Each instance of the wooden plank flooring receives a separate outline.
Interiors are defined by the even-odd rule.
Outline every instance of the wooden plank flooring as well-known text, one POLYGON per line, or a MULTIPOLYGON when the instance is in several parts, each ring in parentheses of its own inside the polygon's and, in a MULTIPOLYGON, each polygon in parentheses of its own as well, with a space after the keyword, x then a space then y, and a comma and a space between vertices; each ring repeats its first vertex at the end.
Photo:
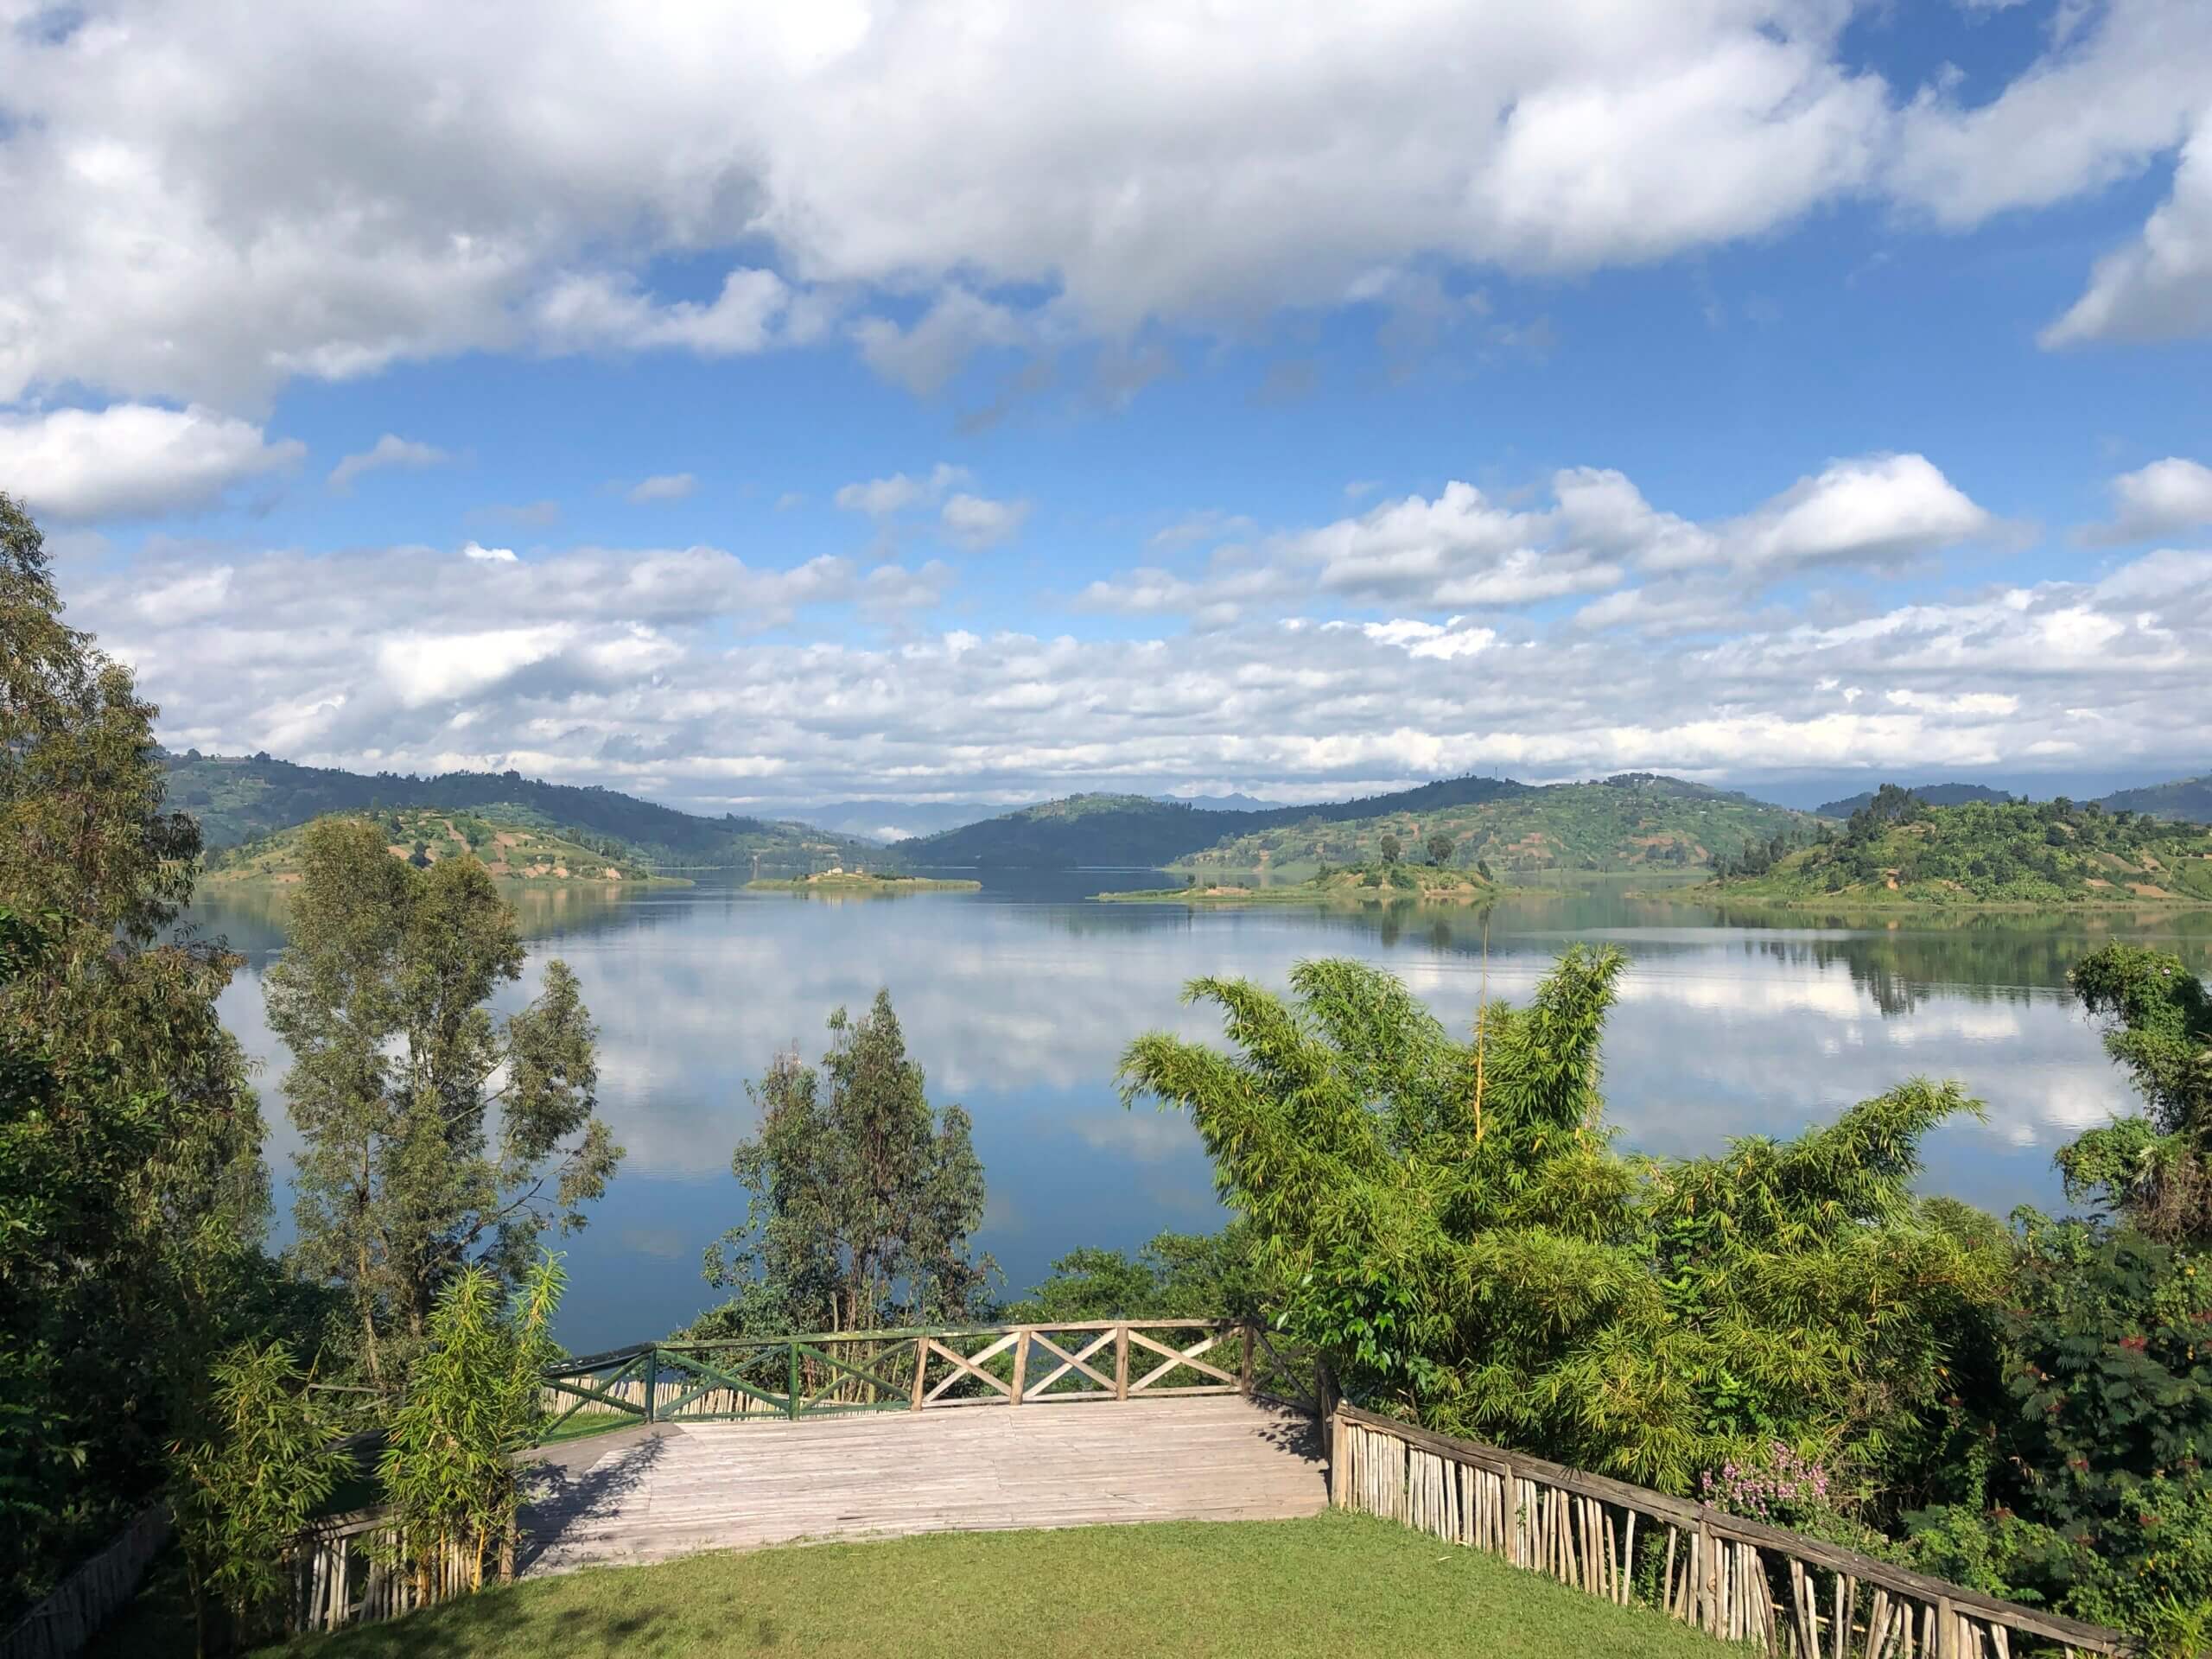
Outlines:
POLYGON ((621 1436, 622 1444, 542 1474, 540 1492, 523 1512, 524 1575, 543 1575, 589 1564, 661 1560, 703 1549, 751 1547, 796 1540, 1184 1519, 1286 1518, 1317 1513, 1327 1502, 1320 1438, 1310 1418, 1230 1396, 873 1414, 808 1421, 672 1425, 621 1436))

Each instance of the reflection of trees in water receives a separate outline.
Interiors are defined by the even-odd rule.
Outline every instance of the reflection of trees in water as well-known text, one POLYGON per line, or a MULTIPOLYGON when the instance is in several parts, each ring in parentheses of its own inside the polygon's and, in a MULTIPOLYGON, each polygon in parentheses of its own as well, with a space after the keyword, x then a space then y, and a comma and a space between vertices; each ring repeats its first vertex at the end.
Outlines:
MULTIPOLYGON (((524 942, 549 942, 609 931, 641 929, 696 912, 701 897, 692 889, 582 883, 530 887, 502 882, 502 892, 515 909, 524 942)), ((273 954, 284 945, 288 886, 238 883, 202 887, 183 921, 206 937, 222 936, 234 949, 256 960, 273 954)))
MULTIPOLYGON (((1857 931, 1828 938, 1747 938, 1745 950, 1800 966, 1808 963, 1823 970, 1840 964, 1885 1017, 1910 1014, 1933 995, 1960 995, 1978 1002, 2025 1004, 2039 994, 2063 992, 2072 965, 2097 947, 2115 938, 2158 941, 2197 959, 2212 958, 2212 918, 2177 913, 2101 915, 1988 912, 1956 918, 1926 918, 1869 922, 1869 918, 1802 918, 1802 925, 1856 926, 1857 931)), ((1758 918, 1770 926, 1780 919, 1769 911, 1758 918)))

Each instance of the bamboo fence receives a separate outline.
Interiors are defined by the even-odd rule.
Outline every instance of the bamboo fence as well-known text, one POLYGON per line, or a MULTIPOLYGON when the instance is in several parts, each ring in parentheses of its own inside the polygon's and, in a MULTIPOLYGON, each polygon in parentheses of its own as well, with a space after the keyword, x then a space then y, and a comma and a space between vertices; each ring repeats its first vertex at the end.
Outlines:
POLYGON ((2121 1633, 1981 1594, 1830 1544, 1699 1504, 1502 1448, 1437 1434, 1338 1402, 1329 1420, 1332 1503, 1395 1521, 1446 1541, 1476 1548, 1620 1605, 1643 1605, 1778 1659, 2012 1659, 2034 1652, 2120 1655, 2136 1651, 2121 1633))
POLYGON ((74 1659, 100 1627, 133 1596, 149 1564, 169 1536, 170 1524, 166 1507, 156 1505, 142 1512, 107 1546, 73 1571, 54 1591, 24 1613, 0 1640, 0 1659, 74 1659))

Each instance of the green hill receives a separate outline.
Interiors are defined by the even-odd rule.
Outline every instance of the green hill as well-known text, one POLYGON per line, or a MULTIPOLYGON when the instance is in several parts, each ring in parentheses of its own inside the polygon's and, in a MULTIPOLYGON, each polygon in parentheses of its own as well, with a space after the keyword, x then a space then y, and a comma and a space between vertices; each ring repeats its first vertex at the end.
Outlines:
POLYGON ((2212 830, 2067 800, 1931 806, 1895 786, 1885 786, 1840 830, 1826 825, 1808 843, 1755 849, 1721 871, 1721 879, 1702 890, 1715 896, 1795 904, 1847 902, 1881 906, 2212 904, 2212 830))
POLYGON ((2108 811, 2130 810, 2162 819, 2212 824, 2212 772, 2201 776, 2118 791, 2103 798, 2100 804, 2108 811))
MULTIPOLYGON (((1975 802, 2005 803, 2016 798, 2005 791, 1980 785, 1955 782, 1910 786, 1910 792, 1929 806, 1949 806, 1975 802)), ((1871 790, 1823 804, 1815 810, 1819 816, 1843 820, 1872 803, 1877 791, 1871 790)))
POLYGON ((1311 820, 1333 822, 1363 818, 1393 810, 1421 810, 1526 793, 1530 786, 1496 778, 1468 777, 1438 781, 1389 794, 1334 803, 1258 810, 1211 810, 1136 795, 1085 794, 1046 803, 931 836, 894 842, 894 849, 918 864, 1008 866, 1034 868, 1160 868, 1229 836, 1311 820))
POLYGON ((1430 837, 1441 835, 1452 842, 1444 861, 1458 868, 1485 865, 1499 878, 1551 870, 1596 872, 1700 868, 1779 836, 1810 832, 1810 816, 1704 786, 1650 773, 1629 773, 1595 782, 1530 788, 1487 800, 1411 810, 1397 810, 1336 823, 1314 817, 1232 836, 1177 861, 1176 868, 1194 873, 1360 863, 1381 859, 1384 836, 1396 836, 1403 859, 1427 860, 1430 837))
MULTIPOLYGON (((407 807, 356 816, 373 823, 385 835, 391 855, 426 865, 469 854, 480 858, 494 877, 538 883, 645 881, 660 880, 617 842, 592 836, 580 841, 536 822, 527 810, 499 804, 477 813, 407 807)), ((259 880, 285 885, 300 880, 306 825, 293 825, 263 837, 207 854, 207 881, 213 885, 259 880)))
POLYGON ((394 808, 480 812, 499 808, 504 821, 525 813, 528 822, 582 841, 619 843, 625 857, 662 865, 718 866, 749 864, 757 852, 764 862, 804 862, 813 857, 873 851, 865 842, 807 826, 734 815, 705 818, 602 788, 558 785, 524 777, 518 772, 454 772, 429 778, 393 773, 365 774, 301 766, 260 753, 249 757, 208 756, 194 752, 166 757, 168 801, 197 818, 209 849, 227 849, 332 812, 373 813, 394 808))

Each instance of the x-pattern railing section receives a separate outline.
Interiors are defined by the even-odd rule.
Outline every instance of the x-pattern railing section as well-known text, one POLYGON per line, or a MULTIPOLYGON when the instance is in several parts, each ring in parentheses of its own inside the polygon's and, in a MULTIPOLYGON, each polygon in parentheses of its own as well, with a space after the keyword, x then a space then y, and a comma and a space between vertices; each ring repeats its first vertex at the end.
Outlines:
POLYGON ((549 1407, 559 1410, 552 1433, 581 1418, 580 1427, 606 1427, 609 1419, 649 1421, 801 1418, 862 1412, 1229 1394, 1262 1395, 1317 1408, 1312 1360, 1259 1325, 1227 1319, 1184 1319, 1101 1321, 830 1333, 717 1341, 642 1344, 571 1360, 545 1373, 549 1407))

